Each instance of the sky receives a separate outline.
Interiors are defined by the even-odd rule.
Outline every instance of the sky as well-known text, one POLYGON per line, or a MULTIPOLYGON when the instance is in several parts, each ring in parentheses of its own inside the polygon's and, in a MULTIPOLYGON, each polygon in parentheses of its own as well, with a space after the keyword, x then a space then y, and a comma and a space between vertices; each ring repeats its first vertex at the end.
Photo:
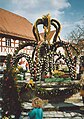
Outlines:
MULTIPOLYGON (((76 27, 74 26, 81 25, 81 27, 84 23, 84 0, 0 0, 0 8, 2 8, 16 14, 26 18, 28 20, 33 24, 35 23, 35 22, 38 18, 42 18, 43 15, 47 15, 49 13, 51 17, 51 19, 53 18, 59 21, 62 27, 60 34, 60 36, 62 39, 66 38, 66 36, 76 27)), ((50 29, 53 30, 55 29, 50 29)))

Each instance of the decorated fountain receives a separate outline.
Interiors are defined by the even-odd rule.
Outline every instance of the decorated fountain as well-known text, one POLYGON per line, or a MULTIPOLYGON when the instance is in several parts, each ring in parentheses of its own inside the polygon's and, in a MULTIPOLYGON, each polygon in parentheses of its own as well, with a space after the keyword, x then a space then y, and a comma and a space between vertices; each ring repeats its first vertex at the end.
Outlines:
POLYGON ((61 25, 60 24, 57 20, 53 19, 51 19, 49 14, 45 16, 44 16, 36 21, 33 27, 33 33, 35 37, 36 41, 30 42, 32 41, 29 41, 25 43, 20 44, 19 48, 17 48, 13 57, 12 58, 12 65, 13 67, 18 63, 20 58, 25 57, 29 65, 30 75, 31 73, 31 79, 35 80, 39 80, 41 81, 43 77, 43 76, 45 77, 49 72, 49 76, 52 77, 53 74, 52 73, 56 68, 56 64, 61 58, 64 61, 68 68, 69 72, 69 74, 72 80, 75 79, 76 79, 76 60, 75 56, 73 57, 72 51, 73 49, 76 54, 78 53, 77 49, 70 44, 70 43, 62 41, 59 35, 61 29, 61 25), (32 46, 33 48, 32 56, 30 57, 28 54, 24 53, 17 53, 23 48, 27 46, 32 46), (44 33, 44 38, 42 38, 39 32, 38 27, 39 25, 43 25, 44 33), (49 39, 50 31, 51 33, 51 27, 53 26, 55 30, 54 37, 53 35, 52 39, 49 39), (59 48, 61 47, 65 50, 66 54, 66 55, 61 54, 61 52, 58 52, 57 54, 57 49, 59 48), (57 55, 57 59, 55 58, 57 55))
MULTIPOLYGON (((75 93, 79 90, 79 84, 78 84, 74 86, 74 83, 68 82, 69 89, 64 90, 60 91, 59 86, 62 87, 67 86, 62 81, 66 81, 68 79, 70 79, 70 81, 74 81, 76 78, 76 60, 75 55, 73 58, 72 49, 77 55, 78 51, 78 50, 69 43, 61 40, 60 36, 59 35, 61 29, 61 25, 60 24, 57 20, 53 19, 52 20, 49 14, 45 16, 44 16, 41 18, 37 19, 33 26, 33 33, 35 37, 36 41, 32 41, 22 42, 19 46, 15 51, 14 55, 12 56, 9 54, 8 54, 6 62, 6 70, 4 74, 3 89, 3 115, 10 116, 8 115, 14 114, 16 117, 18 119, 19 116, 21 112, 21 107, 20 102, 22 97, 24 102, 24 97, 26 98, 25 99, 29 100, 30 97, 34 96, 38 96, 45 99, 47 97, 49 97, 49 100, 53 100, 51 98, 55 97, 55 96, 60 98, 60 95, 65 94, 65 97, 63 98, 66 98, 75 93), (18 88, 17 78, 18 66, 19 59, 23 58, 21 57, 25 57, 29 65, 30 75, 30 81, 26 83, 22 83, 24 84, 22 86, 18 88), (66 65, 67 65, 68 69, 68 77, 64 75, 64 72, 60 70, 60 71, 56 68, 60 60, 61 58, 66 65), (32 56, 28 55, 30 54, 23 53, 19 53, 20 50, 28 46, 34 47, 33 48, 32 56), (38 26, 41 25, 43 26, 44 33, 44 38, 42 38, 40 32, 39 34, 38 26), (52 39, 49 38, 52 26, 54 27, 55 31, 54 35, 53 35, 52 39), (58 47, 59 48, 61 47, 65 50, 66 54, 64 55, 60 53, 62 52, 57 52, 58 47), (49 79, 51 83, 43 86, 41 82, 44 81, 44 84, 46 84, 45 80, 46 81, 48 81, 49 79), (54 87, 51 86, 51 84, 53 80, 58 82, 53 85, 54 87), (53 88, 53 90, 45 90, 46 86, 49 86, 46 88, 53 88), (73 86, 71 88, 75 90, 71 90, 69 86, 73 86), (25 92, 27 92, 28 93, 27 98, 25 92), (37 85, 38 80, 40 83, 37 85), (12 99, 12 104, 10 103, 11 101, 12 99), (59 82, 60 80, 61 79, 61 83, 59 82), (25 96, 23 96, 23 92, 25 96), (18 111, 19 109, 19 113, 17 113, 18 111), (63 80, 64 77, 65 80, 63 80), (35 82, 35 86, 34 84, 35 82), (29 94, 29 98, 28 96, 29 94)), ((53 101, 57 101, 54 99, 53 101)))

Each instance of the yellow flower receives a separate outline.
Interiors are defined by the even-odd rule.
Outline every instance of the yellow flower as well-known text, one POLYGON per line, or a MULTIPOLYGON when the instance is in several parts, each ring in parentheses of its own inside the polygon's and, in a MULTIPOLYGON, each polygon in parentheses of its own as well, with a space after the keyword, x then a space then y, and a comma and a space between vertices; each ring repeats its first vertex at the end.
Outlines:
POLYGON ((34 82, 31 78, 28 82, 28 84, 34 86, 34 82))
POLYGON ((53 76, 54 74, 59 75, 63 75, 64 73, 64 72, 56 70, 52 71, 53 76))

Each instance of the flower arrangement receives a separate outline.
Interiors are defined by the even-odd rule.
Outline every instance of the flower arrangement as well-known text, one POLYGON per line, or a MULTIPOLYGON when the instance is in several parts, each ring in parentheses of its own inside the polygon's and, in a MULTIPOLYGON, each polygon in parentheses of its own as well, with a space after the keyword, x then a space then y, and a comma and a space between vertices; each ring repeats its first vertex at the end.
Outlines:
POLYGON ((59 77, 65 74, 64 73, 64 72, 56 70, 55 70, 53 71, 52 72, 53 76, 55 77, 59 77))
POLYGON ((27 84, 26 87, 27 88, 31 88, 35 86, 35 82, 31 79, 30 79, 27 84))

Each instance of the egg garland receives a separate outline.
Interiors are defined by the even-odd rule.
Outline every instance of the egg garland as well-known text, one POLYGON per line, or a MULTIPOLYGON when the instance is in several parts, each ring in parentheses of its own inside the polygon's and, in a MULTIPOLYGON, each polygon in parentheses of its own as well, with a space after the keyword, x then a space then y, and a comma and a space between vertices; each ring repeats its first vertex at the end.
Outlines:
POLYGON ((64 60, 68 67, 70 72, 71 78, 74 79, 75 77, 76 68, 76 64, 72 56, 71 48, 73 48, 77 53, 77 49, 73 47, 70 43, 67 43, 61 40, 58 34, 59 34, 61 26, 59 22, 58 21, 54 19, 50 19, 50 16, 48 15, 46 16, 44 16, 36 21, 33 27, 33 32, 35 36, 36 40, 37 41, 28 41, 27 43, 25 42, 21 42, 19 46, 16 51, 18 52, 15 54, 14 53, 12 64, 13 62, 13 65, 18 62, 21 57, 25 57, 29 64, 30 68, 31 77, 34 79, 42 80, 40 79, 43 71, 43 65, 45 65, 44 68, 45 66, 44 71, 46 75, 49 71, 50 72, 56 68, 54 68, 56 61, 54 61, 54 57, 57 55, 59 57, 58 59, 62 58, 64 60), (27 46, 32 46, 34 50, 33 49, 32 56, 33 57, 29 57, 28 54, 18 54, 19 50, 20 50, 25 47, 27 46), (51 24, 56 30, 56 31, 54 35, 52 44, 50 44, 50 40, 48 36, 49 32, 50 34, 51 24), (41 24, 43 25, 44 33, 44 40, 45 41, 41 40, 40 35, 38 29, 37 25, 38 26, 39 25, 41 24), (58 47, 63 47, 67 53, 67 57, 60 54, 56 54, 57 48, 60 48, 58 47), (59 41, 57 41, 57 36, 59 39, 59 41), (42 53, 43 51, 43 55, 42 53))

